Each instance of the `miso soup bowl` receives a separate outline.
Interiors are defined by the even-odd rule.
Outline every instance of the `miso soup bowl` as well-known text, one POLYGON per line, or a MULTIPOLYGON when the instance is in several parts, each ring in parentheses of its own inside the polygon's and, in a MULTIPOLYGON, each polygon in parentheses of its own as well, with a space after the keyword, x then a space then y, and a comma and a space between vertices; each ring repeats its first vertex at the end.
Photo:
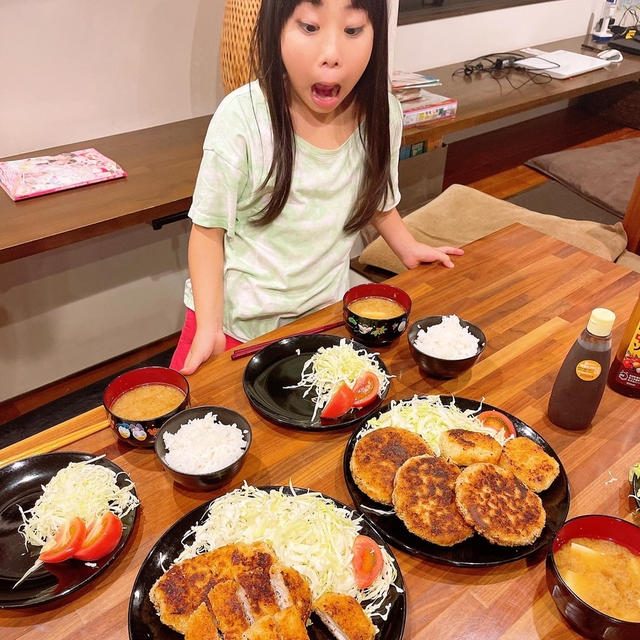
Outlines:
POLYGON ((573 539, 582 537, 608 540, 625 547, 640 556, 640 527, 620 518, 606 515, 591 514, 576 517, 565 522, 556 534, 546 560, 546 576, 548 588, 559 611, 573 628, 587 638, 605 638, 609 640, 637 640, 640 636, 640 623, 621 620, 608 615, 592 607, 575 594, 561 577, 553 556, 563 545, 568 543, 573 539))
POLYGON ((115 431, 120 440, 130 445, 149 448, 154 446, 157 433, 166 420, 189 406, 190 397, 188 381, 183 375, 169 368, 157 366, 152 366, 134 369, 120 375, 110 382, 103 393, 103 404, 107 412, 111 426, 115 431), (167 384, 175 387, 183 392, 184 398, 178 405, 166 413, 144 420, 132 420, 124 416, 118 415, 112 411, 112 407, 117 398, 127 391, 147 384, 167 384))
POLYGON ((175 415, 166 421, 158 433, 155 443, 155 451, 160 461, 175 482, 189 489, 203 491, 213 490, 229 481, 237 474, 245 459, 252 441, 252 431, 249 423, 242 415, 230 409, 219 406, 200 406, 187 409, 175 415), (207 473, 188 473, 171 467, 167 460, 167 454, 168 450, 163 437, 167 433, 175 434, 185 424, 190 420, 203 418, 209 413, 215 415, 218 422, 229 425, 234 424, 241 430, 246 444, 243 450, 233 462, 223 467, 207 473))
POLYGON ((486 336, 478 326, 459 318, 461 326, 466 327, 471 334, 478 339, 478 348, 472 356, 458 359, 447 359, 429 355, 418 349, 414 344, 421 329, 425 331, 430 327, 442 323, 443 315, 425 317, 413 323, 407 331, 407 338, 412 357, 421 370, 427 375, 434 378, 447 379, 456 377, 472 367, 485 349, 486 343, 486 336))
POLYGON ((345 325, 351 334, 357 341, 369 346, 381 346, 388 345, 405 331, 412 302, 410 296, 402 289, 382 283, 367 283, 353 287, 346 292, 343 298, 343 317, 345 325), (348 308, 354 301, 369 297, 377 297, 386 298, 394 301, 402 307, 403 311, 393 318, 378 319, 368 318, 353 312, 348 308))

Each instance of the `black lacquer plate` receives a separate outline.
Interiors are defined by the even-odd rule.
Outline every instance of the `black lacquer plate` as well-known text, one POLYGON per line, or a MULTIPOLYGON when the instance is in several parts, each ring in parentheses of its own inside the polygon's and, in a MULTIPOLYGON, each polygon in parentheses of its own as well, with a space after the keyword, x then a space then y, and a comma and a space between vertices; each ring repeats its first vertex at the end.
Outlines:
MULTIPOLYGON (((545 452, 557 460, 560 466, 560 473, 549 488, 539 494, 546 513, 546 524, 539 538, 532 545, 505 547, 493 544, 477 534, 466 540, 450 547, 439 546, 422 539, 408 531, 404 524, 394 512, 392 507, 376 502, 364 494, 357 486, 350 471, 349 462, 360 432, 365 428, 366 424, 355 430, 347 443, 343 460, 343 470, 347 487, 356 507, 381 533, 390 544, 410 554, 436 562, 461 567, 487 567, 508 563, 533 555, 547 547, 552 541, 556 533, 565 521, 569 509, 570 497, 567 475, 561 461, 546 440, 524 422, 506 411, 478 401, 452 396, 440 396, 443 404, 448 405, 453 401, 460 410, 498 410, 511 419, 519 436, 526 436, 542 447, 545 452)), ((389 408, 385 406, 371 418, 377 417, 389 408)))
MULTIPOLYGON (((57 472, 72 462, 81 462, 95 458, 91 454, 76 452, 60 452, 39 455, 15 462, 0 469, 0 608, 19 608, 45 604, 68 595, 84 586, 99 575, 114 561, 124 548, 133 528, 137 513, 135 508, 123 518, 123 534, 116 548, 108 555, 92 564, 71 560, 60 563, 43 565, 14 589, 14 585, 37 560, 41 548, 29 545, 28 550, 18 528, 23 523, 18 506, 25 510, 30 509, 42 494, 42 486, 47 484, 57 472)), ((107 467, 118 474, 116 482, 121 487, 128 485, 131 481, 128 475, 118 466, 104 457, 94 463, 107 467)))
MULTIPOLYGON (((303 397, 305 389, 300 387, 288 388, 299 383, 303 366, 317 351, 320 347, 331 347, 339 344, 343 338, 326 334, 287 337, 266 347, 252 357, 245 369, 243 380, 244 391, 253 407, 267 419, 280 425, 305 430, 321 430, 340 429, 356 425, 370 415, 382 404, 389 390, 389 385, 382 396, 373 402, 358 409, 353 409, 337 419, 321 419, 319 413, 312 419, 314 409, 313 390, 303 397)), ((348 340, 356 350, 365 350, 372 353, 367 347, 353 340, 348 340)), ((375 357, 380 367, 385 373, 389 373, 381 359, 376 355, 375 357)))
MULTIPOLYGON (((148 596, 151 588, 158 578, 162 576, 182 550, 183 544, 189 544, 193 538, 184 537, 189 529, 204 520, 210 501, 194 509, 179 520, 165 532, 151 550, 142 565, 134 583, 129 604, 129 640, 179 640, 184 637, 161 623, 148 596)), ((389 614, 383 622, 378 616, 373 620, 379 630, 375 640, 401 640, 403 636, 407 609, 406 594, 402 574, 392 551, 376 531, 366 520, 361 519, 361 533, 369 536, 385 548, 391 557, 397 572, 396 589, 391 588, 387 597, 380 607, 380 611, 385 611, 389 606, 389 614)), ((322 625, 315 621, 307 629, 310 640, 330 640, 334 638, 322 625)), ((274 486, 257 487, 263 491, 282 490, 288 495, 308 493, 309 489, 274 486)), ((360 515, 335 499, 325 496, 339 507, 348 509, 353 520, 360 515)))

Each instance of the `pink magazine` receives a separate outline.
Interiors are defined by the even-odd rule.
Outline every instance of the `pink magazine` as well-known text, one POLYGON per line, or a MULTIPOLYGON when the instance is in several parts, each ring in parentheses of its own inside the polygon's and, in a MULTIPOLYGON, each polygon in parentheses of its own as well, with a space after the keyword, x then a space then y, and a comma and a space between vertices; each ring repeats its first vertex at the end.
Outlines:
POLYGON ((14 201, 123 177, 128 174, 116 163, 93 148, 89 148, 50 156, 43 156, 0 162, 0 185, 14 201))

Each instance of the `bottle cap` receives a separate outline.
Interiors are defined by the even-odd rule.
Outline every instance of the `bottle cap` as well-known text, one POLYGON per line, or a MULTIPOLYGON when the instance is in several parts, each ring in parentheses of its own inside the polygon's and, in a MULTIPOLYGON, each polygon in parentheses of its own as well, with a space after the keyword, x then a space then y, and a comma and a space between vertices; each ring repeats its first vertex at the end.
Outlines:
POLYGON ((587 329, 591 334, 602 337, 608 336, 611 332, 615 321, 615 314, 611 311, 605 308, 597 308, 592 311, 587 325, 587 329))

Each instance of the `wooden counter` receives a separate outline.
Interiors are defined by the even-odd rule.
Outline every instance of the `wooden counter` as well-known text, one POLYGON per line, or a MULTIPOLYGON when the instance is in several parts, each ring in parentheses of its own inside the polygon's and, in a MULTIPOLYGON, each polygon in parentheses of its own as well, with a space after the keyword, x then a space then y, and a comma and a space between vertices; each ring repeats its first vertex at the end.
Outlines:
MULTIPOLYGON (((435 313, 455 313, 480 325, 487 337, 487 350, 473 368, 460 378, 442 382, 423 376, 411 358, 405 336, 379 352, 393 375, 389 399, 436 392, 481 400, 515 414, 543 436, 559 454, 569 478, 571 497, 570 516, 596 512, 626 517, 630 514, 628 469, 640 459, 640 403, 606 389, 592 428, 582 432, 565 431, 552 425, 545 415, 549 393, 562 359, 596 306, 606 306, 618 314, 613 338, 616 346, 640 291, 640 275, 518 224, 468 245, 453 271, 429 264, 389 280, 407 291, 413 298, 412 321, 435 313)), ((350 431, 306 432, 275 426, 253 411, 242 389, 242 374, 248 360, 232 361, 228 353, 213 359, 190 379, 194 404, 220 404, 241 412, 253 426, 253 444, 241 472, 226 487, 212 493, 194 493, 172 484, 152 451, 132 448, 118 442, 114 433, 104 427, 104 414, 101 408, 0 451, 0 464, 41 451, 60 449, 104 454, 132 475, 142 504, 132 537, 118 560, 88 587, 50 606, 21 610, 0 610, 0 623, 6 640, 74 640, 91 636, 107 640, 124 640, 127 636, 127 609, 134 579, 147 553, 166 529, 193 508, 246 482, 255 485, 293 484, 314 489, 351 504, 342 473, 342 457, 350 431)), ((429 562, 394 549, 406 583, 408 606, 405 640, 510 638, 520 640, 551 638, 562 640, 578 637, 561 618, 546 587, 544 561, 537 557, 487 569, 463 569, 429 562)), ((269 335, 279 337, 341 319, 341 304, 336 304, 269 335)), ((346 337, 346 328, 331 332, 346 337)))
MULTIPOLYGON (((488 72, 476 73, 466 76, 461 72, 457 75, 452 74, 464 67, 462 62, 422 71, 423 73, 439 78, 443 85, 428 89, 434 93, 459 100, 455 119, 407 128, 404 133, 403 144, 410 144, 426 140, 437 140, 448 134, 556 102, 570 99, 628 82, 640 79, 640 56, 624 54, 624 60, 619 63, 613 63, 606 67, 564 80, 553 79, 539 84, 528 80, 530 75, 522 71, 514 70, 494 79, 488 72)), ((581 48, 584 37, 578 37, 534 46, 544 51, 565 50, 595 56, 595 53, 581 48)))
POLYGON ((93 147, 122 166, 128 175, 124 178, 15 202, 0 188, 0 263, 23 257, 166 216, 183 212, 189 208, 202 155, 202 147, 210 115, 136 131, 22 154, 5 159, 9 160, 37 155, 50 155, 78 149, 93 147))

